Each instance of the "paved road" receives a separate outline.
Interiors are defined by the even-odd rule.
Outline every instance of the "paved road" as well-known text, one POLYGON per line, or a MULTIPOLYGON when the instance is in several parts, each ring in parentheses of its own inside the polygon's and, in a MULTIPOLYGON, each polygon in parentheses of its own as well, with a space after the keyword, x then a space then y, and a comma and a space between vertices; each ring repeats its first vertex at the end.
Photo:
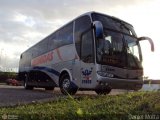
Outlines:
POLYGON ((41 102, 48 101, 56 99, 61 96, 63 95, 58 92, 55 94, 54 95, 53 91, 46 91, 43 89, 27 90, 26 90, 21 86, 14 86, 0 85, 0 107, 7 106, 13 106, 21 104, 25 104, 37 102, 41 102))
MULTIPOLYGON (((66 96, 62 95, 59 89, 60 88, 55 88, 55 90, 53 91, 46 91, 43 89, 26 90, 22 87, 24 86, 12 86, 4 85, 0 85, 0 107, 9 106, 13 106, 25 104, 39 102, 43 102, 52 101, 61 97, 65 97, 66 96)), ((91 95, 96 96, 96 93, 92 91, 78 91, 76 95, 76 96, 91 95)), ((119 94, 120 93, 116 91, 112 91, 111 93, 112 95, 117 94, 119 94)))

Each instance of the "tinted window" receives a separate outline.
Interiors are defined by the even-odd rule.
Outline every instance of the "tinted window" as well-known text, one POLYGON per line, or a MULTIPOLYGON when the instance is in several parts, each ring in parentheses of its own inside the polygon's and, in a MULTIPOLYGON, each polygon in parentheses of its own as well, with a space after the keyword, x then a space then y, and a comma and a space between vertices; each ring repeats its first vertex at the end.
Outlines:
POLYGON ((118 19, 117 19, 107 16, 95 13, 93 13, 92 16, 93 21, 101 21, 103 25, 104 28, 106 28, 114 30, 120 31, 127 34, 131 35, 136 36, 136 34, 132 26, 131 25, 124 22, 118 19))
POLYGON ((73 42, 73 23, 70 23, 59 30, 53 33, 49 36, 41 41, 32 48, 30 49, 32 49, 32 53, 33 53, 32 57, 36 57, 40 55, 45 54, 45 53, 57 48, 65 45, 72 44, 73 42))
POLYGON ((126 54, 124 48, 124 44, 123 39, 124 39, 122 34, 117 32, 107 31, 109 30, 104 29, 104 39, 98 39, 97 42, 97 58, 98 62, 102 63, 100 64, 105 64, 117 67, 126 67, 126 54))
POLYGON ((56 34, 55 33, 51 35, 48 39, 48 51, 50 51, 54 49, 55 48, 56 48, 54 40, 56 39, 56 34))
POLYGON ((78 18, 75 22, 75 43, 77 52, 80 57, 80 42, 82 34, 82 33, 91 28, 91 21, 89 16, 85 16, 78 18))
POLYGON ((59 32, 60 31, 58 31, 54 33, 55 35, 53 39, 54 43, 53 41, 53 47, 54 49, 60 47, 59 32))
POLYGON ((56 47, 60 47, 66 45, 74 43, 73 42, 73 23, 71 23, 69 24, 58 31, 57 30, 57 35, 55 35, 59 37, 56 37, 56 39, 54 41, 56 47))
POLYGON ((93 62, 93 40, 92 31, 91 30, 86 33, 82 35, 81 50, 81 58, 84 62, 89 63, 93 62))

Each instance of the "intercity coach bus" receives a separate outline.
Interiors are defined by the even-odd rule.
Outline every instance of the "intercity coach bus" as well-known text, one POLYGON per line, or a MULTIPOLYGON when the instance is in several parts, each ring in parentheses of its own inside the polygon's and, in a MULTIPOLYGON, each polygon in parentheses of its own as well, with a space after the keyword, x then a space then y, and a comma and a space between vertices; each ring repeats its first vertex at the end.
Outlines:
POLYGON ((21 54, 20 58, 19 67, 19 79, 24 81, 24 85, 25 89, 32 89, 35 87, 41 87, 47 90, 52 90, 56 87, 60 87, 61 92, 64 94, 75 94, 79 90, 94 90, 98 94, 107 94, 113 89, 118 89, 137 90, 141 89, 143 84, 143 80, 142 53, 140 45, 140 41, 144 40, 148 40, 151 46, 151 51, 154 51, 154 45, 152 40, 148 37, 142 37, 138 38, 136 34, 132 25, 126 22, 115 17, 95 12, 88 12, 76 18, 67 24, 63 26, 27 50, 21 54))

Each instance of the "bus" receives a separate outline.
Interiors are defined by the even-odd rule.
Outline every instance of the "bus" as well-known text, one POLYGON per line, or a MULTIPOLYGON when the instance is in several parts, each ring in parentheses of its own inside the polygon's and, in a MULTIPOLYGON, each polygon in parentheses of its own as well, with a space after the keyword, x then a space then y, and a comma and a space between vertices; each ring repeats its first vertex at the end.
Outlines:
POLYGON ((73 95, 79 90, 92 90, 99 94, 108 94, 113 89, 138 90, 142 88, 143 82, 142 49, 141 51, 140 41, 144 40, 148 40, 151 46, 151 51, 154 51, 154 45, 152 40, 148 37, 140 37, 138 38, 136 34, 132 25, 118 18, 93 11, 94 12, 88 12, 79 16, 70 22, 60 28, 33 46, 21 54, 20 58, 19 67, 19 79, 24 81, 24 89, 32 89, 35 87, 45 88, 47 90, 52 90, 58 86, 63 94, 69 94, 73 95))

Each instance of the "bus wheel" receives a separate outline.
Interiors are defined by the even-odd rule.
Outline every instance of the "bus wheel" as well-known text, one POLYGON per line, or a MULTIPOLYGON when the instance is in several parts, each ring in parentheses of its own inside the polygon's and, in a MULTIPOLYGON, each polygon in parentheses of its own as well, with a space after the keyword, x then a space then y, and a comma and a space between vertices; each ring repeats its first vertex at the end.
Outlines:
POLYGON ((96 89, 95 92, 99 95, 105 95, 110 93, 111 91, 111 89, 112 88, 108 87, 104 89, 96 89))
POLYGON ((24 82, 24 88, 27 90, 33 90, 33 87, 28 85, 28 77, 26 75, 24 82))
POLYGON ((45 90, 54 90, 54 87, 45 87, 45 90))
POLYGON ((77 92, 77 88, 72 86, 72 84, 70 80, 70 78, 68 74, 63 74, 60 78, 60 89, 63 94, 68 95, 68 94, 73 95, 77 92))

